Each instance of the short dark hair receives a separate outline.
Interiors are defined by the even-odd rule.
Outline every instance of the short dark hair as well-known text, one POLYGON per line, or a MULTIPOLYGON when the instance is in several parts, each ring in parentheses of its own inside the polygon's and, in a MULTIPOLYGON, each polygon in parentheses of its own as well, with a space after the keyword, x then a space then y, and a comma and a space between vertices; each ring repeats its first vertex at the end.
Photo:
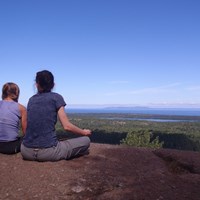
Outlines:
POLYGON ((7 82, 9 83, 5 83, 3 86, 2 91, 2 98, 3 100, 8 97, 9 97, 16 102, 18 102, 18 101, 20 90, 17 84, 16 84, 12 82, 7 82))
POLYGON ((54 86, 54 77, 52 73, 51 72, 47 70, 42 70, 44 71, 40 71, 36 73, 36 82, 39 86, 38 88, 38 92, 41 93, 50 92, 54 86))

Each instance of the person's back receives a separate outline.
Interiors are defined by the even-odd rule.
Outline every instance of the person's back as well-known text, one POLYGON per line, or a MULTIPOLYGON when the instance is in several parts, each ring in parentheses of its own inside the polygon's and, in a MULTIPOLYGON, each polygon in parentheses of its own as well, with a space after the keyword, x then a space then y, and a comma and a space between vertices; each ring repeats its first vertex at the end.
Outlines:
POLYGON ((22 134, 24 134, 26 127, 26 108, 20 104, 18 103, 19 91, 19 87, 14 83, 5 83, 2 89, 2 99, 0 102, 0 153, 11 154, 16 153, 20 151, 21 139, 20 134, 19 136, 20 124, 22 127, 22 134))
POLYGON ((28 122, 29 126, 27 128, 26 132, 26 136, 24 139, 23 143, 26 147, 30 147, 33 148, 35 147, 46 148, 58 145, 57 144, 57 137, 55 131, 55 125, 57 121, 57 112, 59 107, 64 105, 65 104, 63 99, 59 94, 51 92, 46 92, 44 93, 39 93, 30 98, 28 104, 28 122))
POLYGON ((11 101, 2 100, 1 102, 0 100, 0 142, 2 142, 13 141, 17 139, 19 130, 19 123, 21 116, 18 103, 11 101))
POLYGON ((70 123, 65 112, 64 107, 66 104, 62 96, 59 94, 51 92, 54 86, 54 78, 52 73, 46 70, 44 70, 36 73, 36 84, 38 93, 32 96, 29 100, 27 108, 28 118, 28 122, 26 134, 23 141, 21 145, 21 152, 23 159, 27 160, 46 161, 55 161, 63 159, 68 159, 85 154, 90 146, 90 140, 88 136, 91 134, 91 131, 87 129, 82 129, 70 123), (58 141, 56 134, 55 126, 57 121, 57 117, 58 117, 64 129, 78 134, 82 136, 77 138, 70 139, 63 141, 58 141))

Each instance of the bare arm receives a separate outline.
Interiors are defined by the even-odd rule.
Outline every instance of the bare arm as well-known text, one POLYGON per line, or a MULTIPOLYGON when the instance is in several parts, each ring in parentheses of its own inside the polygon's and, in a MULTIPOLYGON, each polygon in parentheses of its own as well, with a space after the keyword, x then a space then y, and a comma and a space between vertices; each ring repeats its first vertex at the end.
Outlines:
POLYGON ((87 136, 91 135, 91 130, 87 129, 82 129, 72 124, 69 120, 66 113, 65 112, 63 105, 58 111, 58 116, 62 125, 64 129, 64 130, 72 132, 78 134, 87 136))
POLYGON ((23 135, 25 134, 27 126, 27 111, 25 107, 20 104, 19 103, 19 107, 21 115, 21 123, 23 135))

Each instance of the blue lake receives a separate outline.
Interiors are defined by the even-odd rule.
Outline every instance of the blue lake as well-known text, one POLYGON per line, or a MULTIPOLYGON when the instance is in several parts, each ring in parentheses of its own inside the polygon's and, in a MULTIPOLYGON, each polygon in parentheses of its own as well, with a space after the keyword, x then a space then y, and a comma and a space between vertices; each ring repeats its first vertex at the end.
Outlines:
POLYGON ((143 109, 108 109, 104 108, 94 109, 73 109, 69 108, 65 110, 69 113, 112 113, 133 114, 146 114, 161 115, 165 115, 182 116, 200 116, 200 109, 149 109, 151 108, 143 109))
POLYGON ((110 109, 102 108, 100 109, 66 109, 67 113, 80 113, 87 114, 85 113, 95 114, 95 113, 99 114, 103 113, 108 114, 124 114, 153 115, 159 115, 159 116, 152 118, 152 116, 150 117, 147 116, 145 119, 144 115, 141 119, 139 116, 135 117, 134 116, 128 117, 101 117, 102 119, 119 120, 134 120, 145 121, 164 122, 200 122, 200 118, 196 119, 191 119, 191 117, 200 117, 200 109, 149 109, 151 108, 143 109, 110 109), (185 116, 189 118, 188 119, 184 119, 181 117, 185 116), (165 116, 167 116, 166 120, 165 116), (165 117, 160 117, 163 116, 165 117))

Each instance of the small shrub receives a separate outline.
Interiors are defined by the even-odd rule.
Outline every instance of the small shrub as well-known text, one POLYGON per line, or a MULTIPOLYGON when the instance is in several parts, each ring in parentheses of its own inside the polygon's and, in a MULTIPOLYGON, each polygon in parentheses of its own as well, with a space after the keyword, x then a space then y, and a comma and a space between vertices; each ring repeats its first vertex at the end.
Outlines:
POLYGON ((153 135, 151 131, 144 130, 140 130, 138 131, 133 131, 128 133, 126 138, 121 141, 122 143, 130 146, 140 147, 144 147, 159 148, 164 144, 159 142, 159 137, 153 137, 153 135))

